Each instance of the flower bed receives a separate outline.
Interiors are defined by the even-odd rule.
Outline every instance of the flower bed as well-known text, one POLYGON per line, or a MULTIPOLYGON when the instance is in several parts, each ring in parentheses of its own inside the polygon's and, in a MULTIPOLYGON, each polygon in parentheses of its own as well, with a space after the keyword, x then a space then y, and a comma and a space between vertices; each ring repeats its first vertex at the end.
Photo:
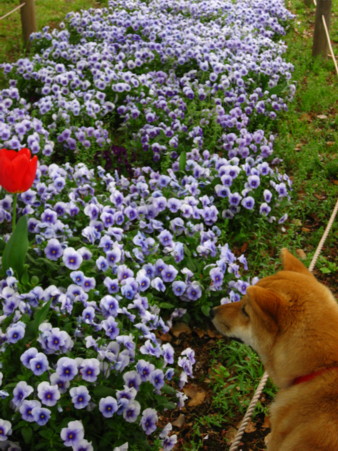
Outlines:
MULTIPOLYGON (((251 281, 240 274, 248 269, 245 257, 232 252, 231 238, 264 220, 281 224, 286 218, 282 207, 288 202, 291 180, 278 172, 273 154, 273 138, 268 129, 295 89, 289 82, 291 66, 281 58, 285 47, 277 39, 290 16, 280 2, 213 2, 111 1, 109 8, 70 14, 61 30, 46 30, 33 36, 35 56, 2 66, 10 79, 8 88, 0 91, 0 146, 17 150, 27 146, 40 160, 33 187, 18 195, 17 215, 28 215, 29 247, 20 271, 6 267, 8 259, 3 259, 0 285, 1 317, 2 385, 0 411, 0 440, 10 440, 27 449, 128 449, 171 449, 177 440, 169 425, 158 425, 161 410, 184 404, 183 386, 193 374, 194 351, 189 348, 176 357, 171 344, 163 344, 160 338, 178 317, 200 319, 220 302, 237 301, 251 281)), ((13 196, 2 191, 0 201, 1 249, 9 242, 13 196)))

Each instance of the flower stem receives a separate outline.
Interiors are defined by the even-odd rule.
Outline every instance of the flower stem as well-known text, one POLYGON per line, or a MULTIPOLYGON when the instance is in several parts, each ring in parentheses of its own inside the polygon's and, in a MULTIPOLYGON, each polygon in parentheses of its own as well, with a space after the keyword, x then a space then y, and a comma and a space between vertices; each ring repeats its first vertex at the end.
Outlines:
POLYGON ((12 232, 14 232, 16 225, 16 218, 17 200, 17 193, 14 193, 13 196, 13 205, 12 222, 12 232))

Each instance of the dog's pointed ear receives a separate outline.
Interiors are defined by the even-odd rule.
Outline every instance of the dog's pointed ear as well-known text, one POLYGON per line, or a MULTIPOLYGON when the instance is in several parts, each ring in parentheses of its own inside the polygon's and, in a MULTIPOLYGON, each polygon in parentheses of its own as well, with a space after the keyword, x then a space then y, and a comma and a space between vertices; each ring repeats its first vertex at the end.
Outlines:
POLYGON ((301 273, 309 276, 314 277, 312 273, 308 270, 302 262, 295 257, 285 248, 283 248, 281 252, 281 257, 282 261, 283 269, 287 271, 291 271, 301 273))
POLYGON ((271 319, 276 323, 280 306, 284 301, 275 293, 272 290, 255 285, 248 287, 247 291, 247 295, 251 302, 252 307, 255 308, 255 305, 259 307, 262 312, 270 319, 271 319))

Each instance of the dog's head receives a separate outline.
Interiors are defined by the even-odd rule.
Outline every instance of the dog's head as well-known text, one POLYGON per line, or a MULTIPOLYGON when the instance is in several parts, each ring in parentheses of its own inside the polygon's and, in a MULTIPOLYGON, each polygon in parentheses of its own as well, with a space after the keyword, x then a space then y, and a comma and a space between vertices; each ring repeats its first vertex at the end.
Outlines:
POLYGON ((330 291, 316 280, 302 263, 285 249, 282 249, 282 256, 283 270, 271 276, 263 278, 255 285, 248 288, 245 296, 238 302, 222 305, 213 309, 213 323, 218 330, 227 337, 239 339, 257 351, 268 370, 274 373, 274 368, 282 366, 288 366, 288 362, 298 358, 299 341, 305 339, 314 328, 313 321, 319 322, 318 327, 327 328, 327 309, 331 307, 334 311, 335 321, 337 321, 338 310, 337 305, 330 291), (325 321, 325 325, 320 323, 325 321))

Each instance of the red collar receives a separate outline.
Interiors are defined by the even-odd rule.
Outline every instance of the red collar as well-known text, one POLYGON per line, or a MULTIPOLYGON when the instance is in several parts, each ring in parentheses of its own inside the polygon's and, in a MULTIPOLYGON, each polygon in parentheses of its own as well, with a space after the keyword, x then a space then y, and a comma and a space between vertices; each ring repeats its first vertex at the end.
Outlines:
POLYGON ((295 385, 300 383, 309 381, 313 379, 317 376, 322 374, 323 373, 334 369, 338 370, 338 366, 334 366, 332 367, 324 368, 324 369, 302 376, 296 377, 293 381, 291 385, 295 385))

